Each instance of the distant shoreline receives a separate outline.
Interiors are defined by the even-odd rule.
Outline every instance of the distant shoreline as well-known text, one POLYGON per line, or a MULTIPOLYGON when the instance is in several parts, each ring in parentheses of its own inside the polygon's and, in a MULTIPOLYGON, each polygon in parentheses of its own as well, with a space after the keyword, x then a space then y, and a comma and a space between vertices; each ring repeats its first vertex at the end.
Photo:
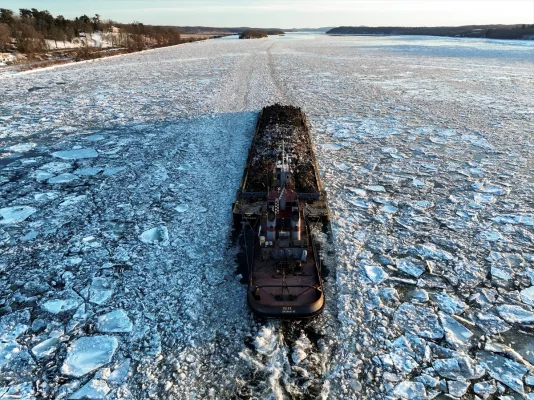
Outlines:
POLYGON ((515 39, 486 38, 484 37, 467 37, 445 36, 441 35, 419 34, 410 34, 412 35, 406 34, 330 34, 326 33, 327 36, 338 37, 350 36, 373 37, 389 37, 398 36, 427 37, 442 38, 465 39, 480 39, 499 40, 503 40, 526 41, 534 41, 534 37, 521 38, 515 39))
POLYGON ((397 35, 416 36, 429 36, 442 37, 465 38, 493 39, 512 40, 534 40, 534 24, 521 24, 519 25, 479 25, 452 27, 351 27, 349 26, 334 28, 326 32, 327 35, 338 36, 393 36, 397 35))

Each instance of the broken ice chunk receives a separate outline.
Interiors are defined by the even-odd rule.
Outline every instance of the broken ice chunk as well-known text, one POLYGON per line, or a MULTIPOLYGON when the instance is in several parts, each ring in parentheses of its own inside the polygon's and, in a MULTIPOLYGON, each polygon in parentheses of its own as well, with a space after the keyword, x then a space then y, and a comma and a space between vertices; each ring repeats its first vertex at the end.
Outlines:
POLYGON ((418 179, 414 178, 412 180, 412 185, 417 187, 421 187, 425 186, 425 183, 422 181, 418 179))
POLYGON ((31 143, 23 143, 14 145, 6 148, 7 151, 21 153, 27 152, 33 149, 33 148, 38 147, 36 143, 29 142, 31 143))
POLYGON ((94 336, 90 337, 82 337, 74 341, 68 350, 67 356, 61 368, 63 374, 75 377, 80 377, 110 362, 118 346, 118 342, 115 337, 105 336, 94 336))
POLYGON ((409 275, 413 277, 418 278, 425 272, 424 264, 416 259, 410 257, 408 258, 403 258, 397 261, 397 265, 398 269, 409 275))
POLYGON ((98 379, 92 379, 85 385, 79 390, 70 396, 68 400, 105 400, 107 395, 111 391, 106 381, 98 379))
POLYGON ((353 193, 357 195, 358 196, 362 197, 366 197, 367 194, 365 190, 358 188, 351 187, 347 187, 347 191, 348 190, 353 193))
POLYGON ((150 244, 158 244, 164 246, 169 246, 169 239, 168 230, 166 226, 160 226, 148 230, 142 233, 139 238, 143 243, 150 244))
POLYGON ((485 374, 484 368, 474 364, 474 362, 467 356, 463 357, 440 359, 434 361, 432 365, 436 372, 441 376, 448 379, 459 380, 466 380, 477 379, 481 377, 485 374))
POLYGON ((448 252, 439 248, 433 243, 426 243, 424 244, 418 245, 411 248, 410 252, 425 259, 429 259, 439 261, 449 261, 453 260, 453 256, 448 252))
POLYGON ((369 209, 371 205, 372 204, 368 201, 363 199, 347 199, 348 202, 353 205, 360 208, 369 209))
POLYGON ((443 327, 445 332, 445 336, 448 343, 455 349, 467 349, 470 344, 470 339, 473 335, 471 331, 470 331, 457 321, 453 318, 443 312, 439 312, 439 316, 443 327))
POLYGON ((433 339, 439 339, 444 336, 444 332, 435 313, 429 308, 421 304, 403 303, 397 309, 394 314, 393 320, 396 325, 408 332, 418 336, 433 339))
POLYGON ((372 186, 367 186, 366 189, 373 192, 386 192, 384 186, 380 185, 370 185, 372 186))
POLYGON ((335 167, 340 170, 343 171, 348 170, 350 168, 347 164, 343 163, 334 163, 335 167))
POLYGON ((75 170, 73 173, 80 176, 93 176, 97 174, 102 171, 102 168, 82 168, 75 170))
POLYGON ((480 359, 481 364, 488 372, 491 377, 501 382, 521 395, 524 395, 523 376, 529 371, 524 366, 516 362, 501 356, 484 351, 482 351, 476 354, 480 359))
POLYGON ((449 294, 445 292, 432 293, 431 297, 432 301, 438 304, 439 308, 443 311, 449 314, 459 314, 463 312, 467 307, 467 305, 455 296, 449 294))
POLYGON ((30 216, 38 210, 34 208, 29 206, 13 206, 15 207, 0 208, 0 225, 16 224, 25 220, 30 216))
POLYGON ((73 292, 69 290, 57 293, 58 298, 49 300, 43 303, 41 306, 42 309, 53 314, 58 314, 63 312, 70 311, 75 309, 82 303, 82 299, 73 292))
POLYGON ((50 356, 56 352, 58 348, 59 344, 59 340, 56 336, 51 338, 47 339, 33 347, 31 350, 35 357, 42 358, 50 356))
POLYGON ((396 396, 402 399, 413 400, 420 400, 427 399, 427 395, 425 386, 422 383, 418 382, 407 381, 403 381, 396 386, 393 391, 394 396, 396 396))
POLYGON ((39 168, 39 170, 45 171, 49 173, 56 174, 64 171, 71 168, 72 164, 71 163, 55 161, 55 162, 46 163, 39 168))
POLYGON ((486 398, 495 393, 497 390, 496 386, 494 381, 485 381, 483 382, 479 382, 474 385, 474 392, 484 398, 486 398))
POLYGON ((534 226, 534 215, 529 215, 521 214, 513 215, 509 214, 507 215, 502 215, 495 217, 491 218, 491 220, 500 224, 514 224, 512 225, 520 224, 530 226, 534 226))
POLYGON ((94 304, 101 305, 109 300, 113 294, 113 289, 111 284, 108 279, 101 277, 97 277, 92 280, 91 285, 89 289, 89 301, 94 304))
POLYGON ((21 348, 15 340, 10 340, 5 342, 0 342, 0 370, 14 358, 18 354, 21 352, 21 348))
POLYGON ((320 147, 323 147, 321 148, 327 151, 337 151, 343 148, 344 147, 342 144, 334 143, 327 143, 329 144, 324 144, 320 147))
POLYGON ((411 350, 407 350, 404 348, 397 348, 392 351, 389 355, 393 363, 397 368, 400 371, 404 374, 410 374, 413 370, 419 366, 412 356, 413 354, 411 350))
POLYGON ((398 210, 398 208, 391 204, 387 204, 387 203, 383 205, 381 210, 385 213, 392 214, 396 213, 398 210))
POLYGON ((187 204, 179 204, 176 208, 175 206, 175 210, 180 213, 183 213, 189 210, 187 209, 189 208, 187 204))
POLYGON ((448 381, 448 390, 449 394, 456 398, 461 398, 467 391, 470 385, 470 383, 469 382, 459 381, 448 381))
POLYGON ((511 279, 512 278, 511 274, 506 271, 503 269, 493 266, 490 269, 491 274, 492 278, 498 278, 502 280, 507 281, 511 279))
POLYGON ((100 141, 106 138, 105 137, 105 136, 98 134, 95 134, 91 135, 83 137, 84 140, 92 141, 97 142, 95 141, 100 141))
POLYGON ((490 242, 503 241, 504 239, 502 235, 497 231, 493 230, 488 230, 481 232, 478 236, 479 240, 487 241, 490 242))
POLYGON ((116 174, 126 169, 126 167, 111 167, 113 168, 108 168, 104 170, 103 175, 106 176, 111 176, 116 174))
POLYGON ((512 327, 502 320, 502 319, 490 312, 484 313, 479 312, 475 314, 474 320, 476 325, 483 330, 486 334, 496 334, 506 332, 512 327))
POLYGON ((364 268, 365 272, 367 276, 373 283, 378 284, 382 282, 389 277, 388 276, 384 271, 383 268, 379 266, 369 265, 365 265, 364 268))
POLYGON ((48 179, 48 183, 50 184, 65 183, 69 183, 75 180, 79 179, 78 176, 70 173, 64 173, 62 174, 48 179))
POLYGON ((128 375, 130 367, 130 359, 127 359, 121 363, 109 376, 107 379, 109 382, 122 384, 126 379, 128 375))
POLYGON ((473 189, 479 192, 497 195, 503 195, 508 194, 509 190, 499 186, 490 184, 486 185, 480 182, 475 182, 473 185, 473 189))
POLYGON ((125 311, 121 309, 118 309, 103 315, 98 318, 96 326, 98 331, 104 333, 126 333, 132 331, 133 325, 131 321, 125 311))
POLYGON ((411 301, 420 302, 424 303, 428 301, 429 300, 429 296, 426 290, 418 288, 415 288, 407 293, 411 301))
POLYGON ((419 210, 425 210, 430 208, 434 206, 434 203, 433 203, 429 201, 421 200, 423 201, 417 201, 413 202, 410 204, 411 206, 412 207, 419 210))
POLYGON ((518 306, 512 305, 502 305, 495 307, 500 317, 504 319, 507 322, 511 324, 517 323, 522 324, 530 324, 534 323, 534 313, 523 308, 518 306))
MULTIPOLYGON (((30 241, 34 239, 38 236, 39 232, 37 231, 31 231, 24 235, 25 236, 20 237, 20 240, 24 242, 30 241)), ((1 243, 1 238, 0 241, 1 243)))
POLYGON ((16 400, 14 399, 34 400, 35 398, 33 391, 33 386, 32 382, 24 382, 26 383, 21 383, 7 387, 0 387, 0 399, 5 400, 16 400))
POLYGON ((534 306, 534 286, 532 286, 525 289, 521 290, 520 295, 523 302, 532 306, 534 306))
POLYGON ((17 338, 28 330, 30 323, 30 314, 28 310, 24 310, 5 315, 0 318, 0 342, 6 342, 17 339, 17 338))
POLYGON ((68 150, 64 151, 60 151, 52 153, 52 156, 58 158, 68 160, 82 159, 93 158, 98 157, 98 152, 91 148, 81 148, 83 149, 68 150))
POLYGON ((77 196, 73 195, 74 196, 67 196, 63 199, 65 200, 59 204, 60 207, 64 207, 71 206, 80 202, 86 199, 87 197, 87 195, 81 195, 77 196))

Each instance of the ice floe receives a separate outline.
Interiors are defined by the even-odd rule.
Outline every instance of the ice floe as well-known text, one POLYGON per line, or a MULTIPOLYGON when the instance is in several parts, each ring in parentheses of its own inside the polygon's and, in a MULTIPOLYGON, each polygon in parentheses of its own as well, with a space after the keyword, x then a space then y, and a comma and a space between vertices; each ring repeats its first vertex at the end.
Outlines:
POLYGON ((481 364, 488 372, 491 377, 501 382, 513 390, 521 395, 524 395, 523 376, 529 371, 522 365, 504 357, 486 352, 479 352, 478 356, 481 360, 481 364))
POLYGON ((16 206, 12 207, 0 208, 0 225, 4 225, 15 224, 25 221, 28 217, 37 212, 36 208, 28 206, 16 206))
POLYGON ((423 384, 418 382, 405 381, 400 383, 395 387, 392 394, 402 399, 413 400, 422 400, 427 398, 426 388, 423 384))
POLYGON ((421 276, 425 272, 425 268, 423 263, 419 261, 412 258, 404 258, 397 261, 397 266, 400 270, 413 277, 417 278, 421 276))
POLYGON ((110 299, 114 292, 112 284, 109 279, 102 277, 97 277, 93 279, 89 288, 89 301, 95 304, 100 305, 104 304, 110 299))
POLYGON ((512 324, 516 323, 529 325, 534 323, 534 312, 526 310, 520 306, 510 305, 501 305, 496 307, 499 316, 507 322, 512 324))
POLYGON ((54 354, 58 349, 60 341, 56 336, 51 338, 47 339, 33 347, 31 350, 34 356, 38 358, 48 357, 54 354))
POLYGON ((7 387, 0 387, 0 398, 6 400, 17 400, 21 399, 28 400, 34 400, 35 398, 32 382, 25 382, 21 383, 7 387))
POLYGON ((168 246, 169 242, 169 237, 168 230, 166 226, 159 226, 148 230, 142 233, 139 238, 143 243, 150 244, 158 244, 162 246, 168 246))
POLYGON ((127 333, 132 331, 133 325, 131 321, 125 311, 121 309, 118 309, 98 317, 96 325, 97 330, 102 333, 127 333))
POLYGON ((378 284, 384 281, 388 276, 385 272, 382 267, 374 265, 366 265, 363 267, 367 276, 372 283, 378 284))
POLYGON ((422 305, 407 303, 403 303, 398 307, 393 316, 393 320, 396 325, 408 332, 423 337, 434 339, 439 339, 444 336, 444 332, 439 322, 437 315, 430 309, 422 305))
POLYGON ((451 345, 452 348, 458 349, 465 348, 465 349, 470 347, 470 339, 473 335, 473 333, 452 317, 440 311, 439 317, 442 324, 447 342, 451 345))
POLYGON ((54 298, 46 301, 42 303, 41 308, 44 310, 53 314, 57 314, 69 311, 74 310, 84 301, 77 294, 69 290, 58 293, 58 298, 54 298))
POLYGON ((522 290, 521 289, 520 295, 523 302, 531 306, 534 306, 534 286, 531 286, 522 290))
POLYGON ((65 183, 69 183, 78 179, 80 178, 76 175, 69 173, 64 173, 57 176, 51 178, 46 181, 50 184, 65 183))
POLYGON ((111 390, 105 380, 92 379, 80 389, 71 395, 68 399, 77 400, 103 400, 107 399, 107 395, 111 390))
POLYGON ((83 159, 94 158, 98 157, 98 153, 95 149, 89 148, 84 148, 80 149, 60 151, 52 153, 54 157, 66 160, 72 160, 83 159))
POLYGON ((107 336, 94 336, 90 337, 82 337, 77 339, 69 346, 66 358, 61 368, 61 372, 66 375, 76 377, 81 377, 93 371, 110 362, 118 346, 118 341, 115 337, 107 336))

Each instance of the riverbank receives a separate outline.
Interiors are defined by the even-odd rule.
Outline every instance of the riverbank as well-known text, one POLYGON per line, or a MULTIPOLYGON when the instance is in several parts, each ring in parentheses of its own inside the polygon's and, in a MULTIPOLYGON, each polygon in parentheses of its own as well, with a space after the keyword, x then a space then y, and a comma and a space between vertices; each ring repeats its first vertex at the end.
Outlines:
MULTIPOLYGON (((142 50, 132 51, 126 48, 122 47, 92 48, 94 47, 77 47, 54 50, 44 53, 28 56, 24 54, 18 53, 10 57, 7 62, 0 63, 0 75, 7 73, 13 73, 33 70, 58 65, 68 64, 83 61, 100 59, 125 54, 138 53, 144 51, 165 47, 175 46, 177 45, 171 45, 167 46, 156 46, 147 48, 142 50)), ((217 35, 185 34, 182 41, 179 45, 221 37, 217 35)))
POLYGON ((328 35, 375 35, 379 36, 398 35, 428 36, 451 37, 476 38, 514 40, 534 40, 534 25, 521 24, 519 25, 481 25, 450 27, 358 27, 346 26, 334 28, 326 32, 328 35))

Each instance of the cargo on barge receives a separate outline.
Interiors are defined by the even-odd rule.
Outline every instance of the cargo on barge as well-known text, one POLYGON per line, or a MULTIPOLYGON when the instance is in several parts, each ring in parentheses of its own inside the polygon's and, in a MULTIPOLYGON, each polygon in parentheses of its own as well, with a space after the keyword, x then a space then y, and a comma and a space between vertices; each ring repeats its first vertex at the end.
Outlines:
POLYGON ((248 304, 258 316, 280 318, 304 318, 316 315, 323 310, 325 300, 322 277, 322 266, 318 251, 318 246, 311 229, 327 225, 329 218, 326 193, 323 189, 312 144, 310 129, 304 113, 299 107, 276 105, 263 108, 260 113, 241 182, 233 208, 235 228, 239 232, 240 254, 239 259, 248 275, 248 304))

